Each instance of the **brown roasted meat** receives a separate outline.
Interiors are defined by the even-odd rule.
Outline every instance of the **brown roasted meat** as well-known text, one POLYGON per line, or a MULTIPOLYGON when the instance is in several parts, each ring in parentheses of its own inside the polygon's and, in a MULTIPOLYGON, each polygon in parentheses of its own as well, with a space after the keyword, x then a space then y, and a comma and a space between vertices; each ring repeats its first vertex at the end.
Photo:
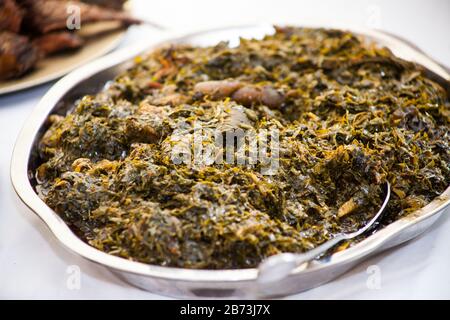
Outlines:
POLYGON ((65 31, 60 31, 58 32, 52 32, 38 37, 33 40, 33 43, 44 55, 48 55, 59 52, 78 48, 82 46, 84 42, 82 38, 76 34, 71 32, 65 31))
POLYGON ((88 3, 110 8, 118 10, 122 9, 124 4, 127 1, 125 0, 82 0, 82 2, 88 3))
POLYGON ((32 45, 27 37, 3 30, 0 34, 0 80, 13 78, 21 76, 33 67, 40 57, 40 51, 32 45))
MULTIPOLYGON (((97 5, 100 6, 117 10, 121 10, 127 0, 78 0, 80 1, 89 4, 97 5)), ((71 0, 58 0, 60 1, 64 1, 66 2, 71 0)))
POLYGON ((8 31, 18 33, 20 30, 24 14, 22 9, 18 6, 14 0, 0 0, 0 31, 8 31))
POLYGON ((40 0, 21 0, 20 2, 22 6, 27 8, 25 18, 25 25, 28 31, 44 34, 53 31, 66 29, 69 16, 67 12, 68 6, 75 5, 80 8, 80 13, 81 25, 87 23, 103 21, 118 21, 125 25, 138 24, 140 21, 123 12, 94 5, 84 3, 77 1, 40 0))
POLYGON ((93 34, 79 33, 74 30, 68 30, 68 23, 77 22, 76 18, 72 21, 72 15, 78 12, 72 13, 68 10, 69 6, 78 6, 81 28, 84 24, 106 21, 115 21, 119 23, 114 28, 140 23, 140 21, 133 18, 121 10, 125 0, 114 0, 110 1, 100 0, 0 0, 0 80, 20 77, 33 67, 39 59, 58 52, 80 48, 89 38, 99 36, 105 31, 97 32, 93 34))

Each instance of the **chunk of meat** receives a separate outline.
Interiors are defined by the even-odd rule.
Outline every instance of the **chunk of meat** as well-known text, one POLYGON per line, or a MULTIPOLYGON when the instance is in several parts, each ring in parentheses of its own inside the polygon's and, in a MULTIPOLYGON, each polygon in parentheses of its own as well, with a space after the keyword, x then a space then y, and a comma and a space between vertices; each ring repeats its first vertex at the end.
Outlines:
POLYGON ((60 32, 54 32, 43 35, 33 40, 33 44, 45 55, 48 55, 59 52, 72 49, 76 49, 82 46, 84 42, 82 38, 75 34, 67 31, 62 31, 60 32))
POLYGON ((244 86, 238 90, 232 95, 232 99, 240 104, 244 105, 245 106, 250 106, 257 103, 261 103, 262 95, 262 89, 258 87, 254 86, 244 86))
POLYGON ((67 21, 71 14, 68 11, 69 6, 77 6, 80 10, 80 18, 81 26, 86 23, 105 21, 116 21, 120 22, 124 25, 139 24, 140 20, 133 18, 125 12, 119 11, 98 6, 75 1, 41 0, 21 0, 22 5, 27 8, 25 18, 26 27, 29 31, 43 34, 46 33, 57 30, 63 30, 67 28, 67 21))
POLYGON ((261 101, 262 103, 270 108, 275 109, 279 109, 282 105, 283 104, 285 99, 284 95, 277 90, 269 86, 265 86, 262 91, 261 101))
POLYGON ((277 90, 269 86, 261 87, 250 85, 245 85, 239 81, 225 80, 219 81, 210 81, 200 82, 195 85, 194 90, 196 93, 200 93, 206 95, 215 100, 219 100, 230 97, 235 101, 245 106, 250 106, 256 104, 263 104, 273 109, 277 109, 280 108, 284 101, 284 95, 277 90))
POLYGON ((5 79, 15 78, 24 74, 34 66, 40 57, 39 50, 31 44, 28 38, 11 32, 0 32, 0 79, 4 80, 5 79))
POLYGON ((284 101, 284 95, 272 87, 266 86, 262 88, 255 86, 245 86, 236 91, 232 96, 233 100, 245 106, 250 106, 256 104, 263 104, 269 107, 269 108, 276 109, 280 108, 284 101))
POLYGON ((127 0, 82 0, 82 2, 83 2, 100 6, 114 9, 119 10, 124 7, 123 6, 124 4, 127 0))
POLYGON ((24 14, 20 7, 16 3, 15 1, 11 0, 0 0, 0 31, 8 31, 18 33, 20 30, 24 14))
POLYGON ((242 83, 235 81, 221 80, 223 81, 210 81, 200 82, 195 85, 194 90, 195 92, 199 92, 203 94, 203 95, 207 95, 214 99, 222 99, 230 96, 237 90, 242 87, 242 83))

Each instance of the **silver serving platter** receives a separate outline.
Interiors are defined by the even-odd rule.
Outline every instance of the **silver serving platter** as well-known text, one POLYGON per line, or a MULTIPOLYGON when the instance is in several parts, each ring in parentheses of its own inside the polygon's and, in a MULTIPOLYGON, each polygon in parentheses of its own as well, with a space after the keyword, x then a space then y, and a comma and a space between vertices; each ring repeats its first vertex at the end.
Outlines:
MULTIPOLYGON (((11 176, 13 185, 18 195, 27 206, 40 217, 57 239, 67 248, 86 259, 104 266, 129 283, 149 291, 174 297, 193 298, 217 297, 222 298, 264 298, 281 296, 296 293, 318 286, 335 278, 370 256, 414 238, 426 230, 438 219, 450 202, 450 187, 441 195, 425 207, 389 225, 348 249, 334 254, 326 260, 314 261, 298 269, 287 278, 275 284, 268 286, 257 283, 257 269, 215 270, 197 270, 157 266, 132 261, 105 253, 90 246, 78 238, 58 215, 39 198, 33 188, 34 182, 33 173, 36 166, 36 144, 47 127, 46 120, 49 114, 55 113, 64 114, 77 99, 86 94, 91 94, 100 91, 106 83, 131 65, 133 57, 167 42, 174 43, 187 43, 195 45, 212 45, 220 41, 230 41, 230 45, 236 45, 241 37, 251 37, 258 38, 273 31, 272 26, 244 26, 218 29, 198 32, 185 35, 167 34, 161 42, 148 46, 140 46, 133 49, 124 49, 99 59, 69 74, 59 81, 46 93, 28 119, 17 140, 13 154, 11 166, 11 176)), ((357 28, 345 28, 389 48, 398 56, 407 60, 414 61, 426 67, 432 76, 449 90, 450 73, 414 46, 399 38, 382 32, 357 28)))

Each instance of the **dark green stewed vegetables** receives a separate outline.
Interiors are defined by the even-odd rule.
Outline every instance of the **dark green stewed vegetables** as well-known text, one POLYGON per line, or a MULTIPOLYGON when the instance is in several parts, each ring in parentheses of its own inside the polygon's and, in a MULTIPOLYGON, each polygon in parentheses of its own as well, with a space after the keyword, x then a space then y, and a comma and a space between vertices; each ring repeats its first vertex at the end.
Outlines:
MULTIPOLYGON (((145 263, 190 268, 253 268, 265 258, 276 253, 306 251, 329 239, 338 232, 355 230, 369 220, 381 205, 383 184, 387 179, 391 184, 393 193, 383 224, 387 224, 424 206, 447 188, 450 181, 449 125, 450 115, 449 99, 444 89, 426 76, 421 67, 396 57, 388 50, 369 43, 351 33, 335 30, 285 27, 261 40, 241 40, 240 45, 232 48, 225 43, 203 48, 182 45, 165 47, 135 59, 135 65, 119 76, 103 92, 82 98, 66 116, 52 115, 49 119, 51 124, 39 143, 40 163, 36 173, 38 195, 64 219, 77 235, 94 247, 111 254, 145 263), (216 161, 198 164, 173 161, 173 149, 181 143, 195 154, 193 124, 225 133, 235 130, 278 130, 278 169, 270 175, 262 173, 262 162, 241 164, 216 161)), ((345 243, 335 250, 342 250, 353 243, 345 243)))

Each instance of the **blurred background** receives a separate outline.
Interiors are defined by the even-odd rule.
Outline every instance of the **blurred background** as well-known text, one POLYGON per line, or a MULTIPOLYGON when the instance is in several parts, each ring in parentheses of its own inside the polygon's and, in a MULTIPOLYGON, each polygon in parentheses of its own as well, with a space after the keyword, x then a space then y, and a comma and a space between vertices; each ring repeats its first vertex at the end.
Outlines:
POLYGON ((450 30, 450 0, 342 0, 338 1, 326 0, 240 0, 215 1, 201 0, 186 1, 168 0, 162 1, 140 0, 132 0, 132 8, 137 16, 166 26, 172 29, 182 31, 222 26, 262 23, 322 26, 363 26, 388 31, 412 41, 422 49, 441 62, 450 65, 450 38, 447 34, 450 30))

